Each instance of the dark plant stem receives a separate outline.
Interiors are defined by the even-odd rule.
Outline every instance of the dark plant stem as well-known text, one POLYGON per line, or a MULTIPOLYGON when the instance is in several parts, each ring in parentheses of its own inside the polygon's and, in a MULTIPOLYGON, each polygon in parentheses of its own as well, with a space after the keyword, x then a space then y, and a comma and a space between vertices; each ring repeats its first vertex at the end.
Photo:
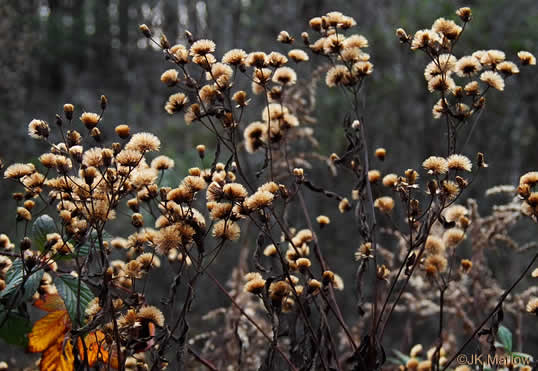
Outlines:
POLYGON ((453 361, 462 353, 465 348, 475 337, 482 328, 493 316, 501 307, 504 301, 507 297, 525 276, 532 267, 538 258, 538 254, 535 254, 530 263, 517 279, 501 296, 498 303, 494 308, 482 322, 475 329, 473 333, 467 340, 453 356, 445 365, 443 371, 447 370, 453 361))

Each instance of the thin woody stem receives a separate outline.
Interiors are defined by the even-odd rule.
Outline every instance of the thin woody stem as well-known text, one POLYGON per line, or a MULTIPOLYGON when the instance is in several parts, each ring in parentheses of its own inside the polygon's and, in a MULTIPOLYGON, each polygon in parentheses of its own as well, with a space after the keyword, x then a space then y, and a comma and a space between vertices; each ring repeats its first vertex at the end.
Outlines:
POLYGON ((508 289, 503 293, 499 299, 498 304, 494 308, 488 315, 475 329, 473 333, 467 340, 444 366, 443 371, 447 370, 453 361, 463 352, 466 347, 475 337, 478 333, 483 327, 493 316, 501 307, 504 301, 507 297, 525 276, 528 272, 533 266, 535 262, 538 258, 538 254, 535 254, 526 268, 508 289))

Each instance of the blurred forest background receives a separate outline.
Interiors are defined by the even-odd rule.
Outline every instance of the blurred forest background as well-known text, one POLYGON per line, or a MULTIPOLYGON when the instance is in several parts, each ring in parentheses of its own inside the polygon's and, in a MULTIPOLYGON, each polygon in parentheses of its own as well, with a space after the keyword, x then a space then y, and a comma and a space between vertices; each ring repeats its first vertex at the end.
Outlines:
MULTIPOLYGON (((512 61, 519 50, 528 50, 535 54, 538 37, 538 0, 469 0, 465 2, 442 0, 354 0, 206 0, 0 0, 0 149, 0 156, 5 163, 33 161, 47 147, 28 138, 27 125, 32 118, 46 119, 51 124, 66 102, 75 104, 77 116, 84 110, 98 112, 98 97, 103 93, 110 99, 103 126, 105 135, 112 140, 114 125, 127 122, 134 130, 152 131, 163 141, 162 152, 175 160, 177 179, 168 179, 173 185, 198 158, 194 146, 203 142, 211 149, 214 145, 203 129, 186 126, 181 115, 169 116, 163 108, 170 91, 159 80, 160 73, 170 67, 159 52, 139 32, 138 25, 145 22, 157 36, 164 32, 172 44, 183 41, 184 30, 190 30, 196 38, 208 38, 216 41, 218 58, 230 48, 239 47, 249 51, 288 50, 276 42, 278 32, 285 29, 300 40, 300 32, 306 29, 310 18, 336 9, 355 18, 358 24, 356 31, 366 36, 370 42, 369 52, 376 70, 366 85, 366 116, 369 127, 369 143, 372 150, 379 146, 387 148, 388 154, 385 163, 373 165, 384 173, 399 172, 411 167, 417 168, 425 157, 444 152, 443 126, 431 118, 431 109, 437 98, 427 92, 422 72, 427 62, 423 55, 413 55, 406 47, 401 47, 393 31, 400 25, 409 32, 428 27, 439 16, 455 19, 454 11, 460 6, 472 6, 474 18, 457 49, 459 55, 478 49, 502 49, 512 61)), ((478 150, 484 152, 490 167, 466 193, 467 197, 483 198, 486 189, 497 184, 516 184, 520 175, 537 167, 538 115, 536 69, 527 69, 521 76, 508 80, 505 92, 489 94, 486 110, 463 153, 473 158, 478 150)), ((352 262, 356 235, 350 235, 352 218, 339 217, 336 205, 327 200, 311 197, 312 215, 328 209, 328 214, 336 223, 320 235, 330 265, 351 286, 356 267, 352 262)), ((315 135, 320 143, 319 152, 325 155, 342 150, 346 144, 341 127, 347 108, 337 89, 329 90, 320 83, 317 92, 315 135)), ((522 262, 513 258, 508 247, 490 249, 490 264, 497 265, 498 278, 505 284, 521 270, 522 262)), ((0 191, 4 212, 0 213, 1 231, 15 237, 15 213, 11 185, 3 181, 0 191)), ((203 312, 227 304, 226 299, 213 288, 210 282, 205 282, 205 294, 196 298, 192 311, 203 312)), ((329 189, 348 190, 337 177, 329 177, 325 163, 317 162, 309 172, 318 183, 329 189)), ((214 270, 225 281, 238 258, 238 250, 229 247, 214 270)), ((353 318, 356 312, 354 295, 339 296, 346 318, 353 318)), ((536 229, 526 223, 515 230, 519 240, 536 239, 536 229)), ((157 270, 153 278, 155 301, 168 289, 160 284, 157 270)), ((481 203, 482 212, 487 213, 497 198, 481 203)), ((300 78, 308 77, 310 65, 297 70, 300 78)), ((251 108, 249 121, 258 119, 260 110, 251 108)), ((194 321, 191 325, 193 335, 205 325, 194 321)), ((531 346, 538 344, 536 332, 527 344, 531 346)), ((7 348, 1 358, 17 355, 7 348)), ((391 347, 401 347, 400 340, 394 339, 391 347)), ((124 230, 132 232, 132 226, 123 226, 124 230)))

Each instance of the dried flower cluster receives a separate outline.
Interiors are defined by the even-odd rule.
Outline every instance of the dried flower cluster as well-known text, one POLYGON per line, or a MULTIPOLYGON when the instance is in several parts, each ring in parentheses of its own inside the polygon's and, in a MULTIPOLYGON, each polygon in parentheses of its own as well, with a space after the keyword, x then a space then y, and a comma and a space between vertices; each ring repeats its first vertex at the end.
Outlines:
POLYGON ((50 313, 36 322, 29 336, 29 351, 42 353, 40 368, 109 367, 134 370, 166 368, 172 357, 193 369, 201 364, 210 369, 252 369, 279 370, 380 369, 386 361, 382 340, 396 313, 406 313, 410 319, 439 317, 439 329, 426 353, 420 344, 413 347, 400 366, 401 370, 437 370, 454 365, 461 334, 486 337, 491 347, 505 312, 520 318, 538 313, 537 286, 525 290, 516 298, 508 295, 534 265, 537 254, 510 290, 503 292, 488 269, 485 252, 489 244, 503 242, 523 253, 528 250, 512 240, 507 229, 525 215, 538 222, 538 171, 522 175, 519 186, 493 189, 488 194, 511 192, 515 199, 497 207, 490 216, 480 217, 475 201, 462 202, 462 196, 488 164, 480 151, 472 161, 466 154, 456 152, 459 129, 485 107, 485 93, 505 90, 505 80, 536 63, 534 55, 525 51, 518 52, 519 65, 509 61, 501 50, 481 50, 458 58, 454 51, 472 17, 470 8, 461 8, 456 12, 462 23, 443 18, 410 36, 401 28, 395 31, 400 41, 430 58, 424 72, 428 91, 440 95, 432 116, 446 121, 448 143, 419 164, 400 164, 405 171, 383 168, 391 148, 368 148, 367 121, 357 99, 373 70, 366 37, 353 31, 357 25, 353 18, 336 11, 309 20, 310 31, 301 33, 302 45, 287 30, 279 33, 276 40, 290 48, 288 53, 232 49, 219 56, 213 40, 196 38, 187 30, 185 44, 171 45, 164 35, 157 41, 147 25, 139 26, 143 35, 162 49, 171 66, 159 78, 172 91, 163 110, 211 133, 214 143, 196 145, 200 166, 193 165, 176 185, 163 186, 163 175, 174 170, 174 159, 158 153, 163 143, 150 132, 134 133, 127 124, 116 125, 114 143, 104 143, 101 131, 106 121, 107 97, 101 96, 99 113, 78 112, 73 104, 65 104, 53 130, 45 120, 35 119, 28 124, 28 136, 48 143, 51 149, 39 156, 39 164, 15 163, 5 169, 4 178, 22 187, 13 197, 17 204, 14 216, 24 232, 15 243, 5 234, 0 235, 0 299, 9 314, 30 303, 50 313), (347 147, 327 156, 317 152, 313 115, 316 83, 324 78, 327 88, 339 87, 349 99, 349 113, 344 124, 347 147), (357 228, 350 232, 356 267, 355 282, 347 283, 327 261, 325 235, 341 217, 352 217, 357 228), (209 321, 223 315, 216 331, 193 335, 189 323, 201 276, 207 277, 231 302, 231 307, 214 310, 204 318, 209 321), (348 194, 341 195, 312 182, 310 162, 320 160, 329 165, 330 173, 351 177, 348 194), (241 245, 240 264, 234 268, 226 288, 211 271, 224 248, 241 245), (359 316, 349 328, 338 304, 339 290, 354 289, 359 316), (155 270, 167 277, 168 295, 159 302, 149 302, 146 289, 155 270), (334 213, 312 216, 304 196, 307 191, 332 201, 334 213), (328 62, 306 79, 299 77, 297 66, 317 59, 328 62), (126 235, 109 236, 113 223, 130 229, 126 235), (249 122, 250 110, 256 103, 262 107, 249 122), (486 309, 487 321, 475 317, 486 309), (240 88, 242 81, 250 86, 249 92, 240 88), (483 327, 491 319, 491 329, 483 327))

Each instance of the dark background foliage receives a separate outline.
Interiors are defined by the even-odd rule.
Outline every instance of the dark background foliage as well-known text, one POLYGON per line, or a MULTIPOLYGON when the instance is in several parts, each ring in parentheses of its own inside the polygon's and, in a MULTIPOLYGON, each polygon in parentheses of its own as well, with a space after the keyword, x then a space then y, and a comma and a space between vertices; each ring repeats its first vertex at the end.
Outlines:
MULTIPOLYGON (((47 147, 27 138, 27 123, 33 118, 42 118, 52 123, 66 101, 75 104, 78 115, 84 110, 97 111, 99 94, 106 94, 110 103, 104 119, 104 132, 111 140, 115 124, 128 123, 133 129, 155 132, 163 142, 162 152, 176 161, 175 176, 166 180, 174 185, 196 161, 195 144, 204 143, 211 149, 215 144, 201 128, 186 127, 181 116, 168 116, 162 109, 170 91, 159 81, 160 73, 169 67, 158 51, 139 33, 138 24, 147 23, 157 35, 164 31, 171 42, 184 42, 182 35, 187 28, 198 38, 207 37, 217 42, 217 57, 233 46, 249 50, 286 50, 274 40, 283 28, 298 38, 310 18, 334 9, 353 16, 359 25, 357 31, 368 38, 375 72, 366 87, 366 114, 371 149, 382 146, 389 150, 386 162, 372 164, 384 173, 402 171, 411 167, 417 168, 425 157, 444 152, 443 126, 431 118, 431 108, 437 98, 427 92, 422 73, 427 59, 400 46, 394 34, 395 27, 402 26, 409 32, 428 27, 438 16, 453 17, 457 6, 472 6, 474 17, 458 49, 459 54, 491 48, 504 50, 512 60, 521 48, 534 53, 538 36, 538 3, 534 0, 470 0, 466 2, 418 0, 330 0, 216 0, 206 1, 184 0, 2 0, 0 4, 0 145, 0 156, 5 163, 34 161, 47 147)), ((509 80, 504 93, 489 94, 487 109, 462 152, 472 157, 478 151, 484 151, 490 167, 467 193, 467 197, 482 198, 487 188, 499 184, 516 184, 520 174, 536 169, 538 133, 536 94, 536 69, 529 69, 522 76, 509 80)), ((320 236, 330 266, 341 275, 350 288, 356 267, 350 263, 358 241, 350 220, 338 215, 335 203, 309 196, 313 216, 324 211, 336 222, 320 236)), ((342 126, 347 107, 338 90, 329 90, 320 83, 317 91, 316 136, 320 143, 319 152, 328 155, 345 147, 342 126)), ((204 289, 196 297, 192 319, 193 333, 209 326, 199 319, 203 313, 227 302, 208 282, 203 282, 204 289)), ((503 284, 519 270, 521 265, 506 247, 492 247, 490 261, 503 284)), ((1 229, 16 241, 15 212, 11 185, 3 181, 0 191, 4 212, 0 215, 1 229)), ((328 177, 325 163, 315 163, 310 174, 318 174, 317 182, 327 188, 347 192, 340 178, 328 177)), ((214 271, 225 281, 239 257, 232 245, 219 259, 214 271)), ((347 319, 356 316, 354 295, 339 295, 347 319)), ((167 291, 157 270, 152 280, 155 303, 167 291)), ((534 234, 527 225, 517 229, 518 240, 530 240, 534 234)), ((389 347, 401 347, 401 328, 395 328, 389 347)), ((538 340, 535 333, 525 347, 527 352, 535 351, 538 340)), ((3 347, 0 358, 15 357, 18 353, 3 347)), ((486 213, 497 199, 481 203, 481 211, 486 213)), ((116 226, 115 232, 132 233, 131 226, 116 226)), ((299 68, 299 77, 308 76, 310 67, 299 68)), ((252 108, 249 120, 257 119, 260 111, 252 108)), ((425 339, 415 338, 415 342, 434 338, 426 333, 425 339)))

